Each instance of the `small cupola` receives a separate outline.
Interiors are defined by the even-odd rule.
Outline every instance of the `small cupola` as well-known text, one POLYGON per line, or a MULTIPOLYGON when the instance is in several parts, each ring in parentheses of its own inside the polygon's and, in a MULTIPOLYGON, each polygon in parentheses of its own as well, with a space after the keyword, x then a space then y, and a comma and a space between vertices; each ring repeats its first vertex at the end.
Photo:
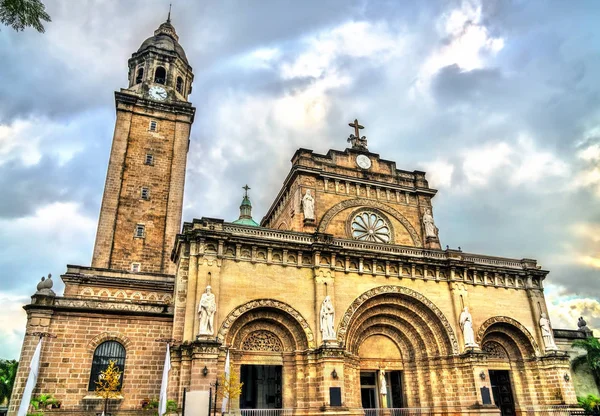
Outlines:
POLYGON ((241 189, 245 189, 245 193, 242 202, 240 206, 240 217, 232 223, 237 224, 252 226, 259 226, 259 224, 253 220, 252 215, 252 207, 251 202, 248 195, 248 189, 252 189, 246 185, 241 189))

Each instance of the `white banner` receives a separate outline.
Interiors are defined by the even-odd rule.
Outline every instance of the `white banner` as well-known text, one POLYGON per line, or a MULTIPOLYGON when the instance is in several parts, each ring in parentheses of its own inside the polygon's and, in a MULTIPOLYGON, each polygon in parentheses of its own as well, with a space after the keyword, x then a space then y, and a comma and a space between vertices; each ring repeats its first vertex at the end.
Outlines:
POLYGON ((42 338, 40 338, 30 363, 30 369, 26 384, 21 401, 17 416, 25 416, 28 412, 29 407, 31 399, 32 393, 36 385, 39 372, 40 358, 41 354, 42 338))
MULTIPOLYGON (((229 349, 227 352, 225 367, 225 378, 227 383, 229 383, 230 379, 230 362, 229 349)), ((227 409, 227 405, 230 398, 224 397, 222 403, 222 408, 220 412, 225 413, 227 409)))
POLYGON ((167 398, 169 372, 171 368, 170 357, 170 347, 168 342, 167 344, 166 355, 164 365, 162 379, 159 401, 159 416, 163 416, 166 412, 167 408, 167 404, 168 396, 167 398))

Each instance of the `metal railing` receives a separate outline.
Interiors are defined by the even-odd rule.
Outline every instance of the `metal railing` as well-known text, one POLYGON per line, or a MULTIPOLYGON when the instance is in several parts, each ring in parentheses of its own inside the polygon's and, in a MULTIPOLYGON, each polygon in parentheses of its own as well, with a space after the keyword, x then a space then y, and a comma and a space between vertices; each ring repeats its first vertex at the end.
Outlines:
POLYGON ((521 408, 521 414, 529 416, 574 416, 583 415, 586 413, 580 408, 575 406, 561 405, 553 405, 551 406, 526 406, 521 408))
POLYGON ((363 409, 365 416, 429 416, 433 414, 431 408, 418 408, 373 408, 363 409))
POLYGON ((240 409, 241 416, 292 416, 293 412, 293 409, 240 409))

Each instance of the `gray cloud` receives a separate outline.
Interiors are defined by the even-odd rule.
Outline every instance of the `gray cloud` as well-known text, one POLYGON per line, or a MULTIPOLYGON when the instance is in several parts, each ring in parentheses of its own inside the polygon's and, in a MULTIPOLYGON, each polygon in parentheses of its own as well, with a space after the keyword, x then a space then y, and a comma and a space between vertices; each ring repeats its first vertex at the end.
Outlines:
MULTIPOLYGON (((480 21, 469 21, 486 29, 488 38, 502 38, 505 46, 495 54, 484 48, 475 53, 482 64, 466 69, 456 60, 443 61, 432 74, 424 70, 428 61, 458 38, 445 32, 444 16, 468 3, 460 1, 419 2, 345 1, 271 1, 256 3, 227 1, 175 3, 172 18, 196 76, 191 100, 198 108, 192 132, 186 183, 184 221, 203 216, 237 219, 243 184, 250 183, 255 219, 260 220, 278 191, 290 166, 289 160, 298 146, 324 153, 330 148, 344 149, 349 131, 345 124, 357 116, 365 125, 370 149, 406 170, 425 169, 441 162, 452 171, 429 172, 440 192, 434 201, 434 212, 443 243, 471 252, 514 257, 533 257, 552 272, 548 279, 560 296, 598 297, 600 286, 593 267, 574 261, 597 244, 571 232, 575 224, 599 224, 598 197, 592 188, 571 186, 584 165, 576 153, 594 142, 600 122, 600 89, 595 76, 600 70, 597 54, 600 38, 595 19, 597 2, 582 3, 485 1, 480 21), (502 144, 507 147, 506 160, 485 174, 486 184, 476 185, 468 153, 502 144), (314 49, 328 41, 338 53, 329 57, 319 75, 283 76, 283 68, 311 52, 323 59, 328 49, 314 49), (352 21, 370 24, 367 35, 378 34, 377 42, 391 44, 389 51, 353 38, 353 51, 331 33, 352 21), (253 51, 270 48, 280 53, 262 66, 248 63, 253 51), (539 177, 526 170, 540 162, 539 177), (517 181, 514 176, 522 169, 527 180, 517 181)), ((61 274, 66 263, 89 263, 114 122, 113 90, 126 86, 127 59, 164 19, 169 1, 46 2, 53 20, 45 33, 0 31, 0 79, 9 80, 0 91, 0 132, 22 121, 34 124, 18 142, 33 146, 5 149, 0 139, 0 221, 23 227, 23 236, 12 229, 0 233, 0 262, 4 290, 26 299, 43 273, 61 274), (40 210, 57 203, 77 204, 57 209, 73 209, 71 223, 55 212, 39 214, 40 210), (53 219, 59 226, 36 231, 45 218, 53 219), (22 159, 35 150, 41 154, 37 163, 27 163, 22 159)), ((0 356, 18 349, 0 344, 0 356)), ((593 314, 595 309, 587 304, 581 307, 593 314)), ((590 320, 600 327, 600 317, 590 320)), ((489 164, 498 162, 491 154, 489 164)))

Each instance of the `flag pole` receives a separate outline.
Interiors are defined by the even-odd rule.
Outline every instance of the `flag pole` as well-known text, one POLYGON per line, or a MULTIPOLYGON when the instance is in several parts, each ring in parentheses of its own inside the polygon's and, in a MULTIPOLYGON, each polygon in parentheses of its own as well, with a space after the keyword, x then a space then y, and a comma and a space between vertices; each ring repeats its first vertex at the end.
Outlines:
POLYGON ((38 336, 39 340, 29 365, 29 372, 19 407, 17 416, 25 416, 28 412, 31 400, 32 393, 36 386, 39 373, 41 353, 42 341, 44 337, 51 338, 56 338, 56 335, 46 332, 32 332, 25 335, 38 336))
POLYGON ((168 383, 169 373, 171 369, 170 352, 170 344, 179 341, 171 338, 164 338, 162 339, 156 339, 155 342, 162 342, 166 343, 166 352, 163 370, 160 393, 159 399, 158 416, 162 416, 166 413, 167 409, 168 393, 168 383))

